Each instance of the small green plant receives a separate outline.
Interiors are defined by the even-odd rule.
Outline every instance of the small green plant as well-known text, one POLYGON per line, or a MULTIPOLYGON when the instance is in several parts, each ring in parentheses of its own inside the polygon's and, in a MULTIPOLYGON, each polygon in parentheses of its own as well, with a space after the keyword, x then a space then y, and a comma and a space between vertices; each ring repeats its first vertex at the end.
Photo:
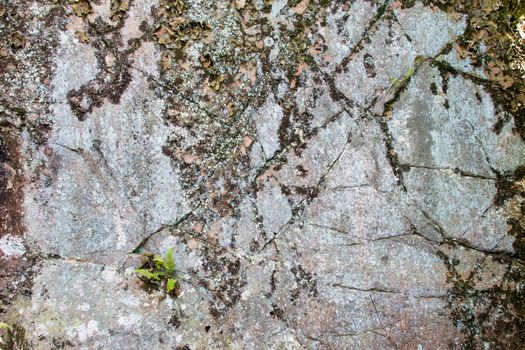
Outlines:
POLYGON ((168 295, 177 296, 178 292, 178 279, 175 272, 175 266, 173 252, 171 248, 167 251, 165 259, 158 255, 146 254, 145 255, 146 260, 141 268, 135 270, 136 273, 147 283, 155 285, 160 289, 165 290, 168 295))
MULTIPOLYGON (((8 324, 1 322, 0 323, 0 330, 4 329, 8 331, 6 332, 10 332, 12 329, 12 327, 8 324)), ((2 335, 0 335, 0 344, 4 344, 4 338, 3 340, 2 335)))
POLYGON ((525 1, 521 0, 508 0, 506 1, 502 1, 501 5, 502 5, 500 12, 504 19, 509 18, 507 17, 512 17, 516 20, 518 20, 523 16, 525 15, 525 1))

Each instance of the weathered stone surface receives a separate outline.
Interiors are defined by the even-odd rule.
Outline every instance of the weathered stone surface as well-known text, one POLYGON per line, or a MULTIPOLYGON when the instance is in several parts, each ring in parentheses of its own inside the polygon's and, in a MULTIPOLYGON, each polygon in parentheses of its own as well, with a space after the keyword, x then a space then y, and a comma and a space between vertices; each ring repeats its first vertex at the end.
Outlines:
POLYGON ((152 296, 145 294, 125 276, 130 274, 119 273, 117 269, 96 264, 63 260, 46 262, 34 282, 33 298, 25 310, 24 327, 33 330, 28 335, 28 341, 36 349, 48 349, 54 346, 101 349, 106 348, 140 348, 159 343, 162 327, 168 323, 172 307, 165 301, 160 303, 152 296), (144 317, 147 312, 149 317, 144 317))
MULTIPOLYGON (((71 37, 64 36, 61 42, 63 55, 57 54, 57 70, 53 81, 56 107, 51 118, 53 129, 48 140, 50 156, 45 160, 54 166, 53 180, 45 179, 33 184, 34 190, 27 192, 26 207, 27 236, 35 251, 39 250, 44 254, 54 254, 64 257, 89 258, 116 263, 143 240, 144 235, 176 220, 185 210, 184 201, 176 171, 171 167, 169 159, 162 154, 162 147, 169 133, 162 120, 163 102, 145 88, 149 83, 140 71, 131 71, 132 81, 121 97, 118 105, 106 101, 100 108, 95 108, 87 120, 83 121, 73 118, 67 100, 67 93, 94 78, 96 70, 96 60, 92 50, 71 37), (79 57, 83 57, 82 62, 71 64, 79 57), (82 74, 71 78, 80 69, 82 74)), ((158 55, 152 43, 146 43, 134 54, 133 61, 137 67, 153 70, 148 64, 157 60, 158 55)))
POLYGON ((417 51, 428 57, 433 57, 439 54, 443 47, 447 44, 453 41, 456 37, 464 32, 466 25, 465 17, 463 16, 454 20, 451 16, 442 11, 437 10, 430 7, 425 7, 422 3, 418 2, 413 7, 406 9, 398 9, 394 11, 396 17, 403 29, 403 31, 414 45, 417 51))
POLYGON ((524 161, 525 145, 518 135, 509 132, 512 128, 511 124, 506 125, 499 135, 494 134, 493 128, 498 120, 492 101, 484 89, 461 77, 450 77, 446 82, 446 88, 438 69, 424 65, 412 80, 410 85, 395 106, 389 125, 400 162, 413 166, 447 169, 458 169, 473 175, 490 178, 495 178, 494 170, 502 172, 515 169, 524 161))
POLYGON ((363 107, 368 107, 374 104, 377 99, 381 100, 389 88, 394 85, 397 79, 401 79, 413 66, 416 58, 419 53, 411 42, 405 35, 402 28, 395 19, 386 19, 376 24, 377 28, 369 36, 370 43, 360 50, 336 78, 336 86, 348 99, 363 107))
POLYGON ((0 272, 1 320, 14 326, 8 340, 29 349, 418 349, 517 348, 523 344, 517 334, 523 309, 523 254, 525 145, 520 130, 524 117, 507 111, 501 96, 507 91, 497 87, 471 59, 460 56, 459 43, 473 26, 466 14, 448 13, 426 1, 225 1, 72 0, 65 2, 16 0, 8 4, 0 0, 0 72, 0 83, 7 93, 0 100, 0 272), (153 266, 149 253, 164 256, 172 248, 179 288, 172 295, 134 272, 135 268, 153 266))

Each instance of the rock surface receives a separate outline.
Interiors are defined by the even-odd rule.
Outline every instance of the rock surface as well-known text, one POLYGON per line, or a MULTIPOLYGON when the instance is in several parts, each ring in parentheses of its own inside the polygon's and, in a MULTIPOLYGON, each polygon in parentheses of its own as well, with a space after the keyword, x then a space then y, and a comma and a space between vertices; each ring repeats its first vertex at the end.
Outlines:
POLYGON ((1 318, 16 327, 10 333, 12 347, 26 349, 468 349, 523 345, 510 326, 523 321, 523 239, 516 228, 523 227, 525 144, 517 126, 523 116, 511 115, 495 99, 493 86, 474 65, 453 55, 467 28, 467 15, 443 11, 427 2, 369 1, 295 1, 106 0, 32 1, 0 2, 2 43, 0 83, 5 93, 0 102, 0 254, 1 318), (173 248, 180 292, 175 298, 150 287, 134 273, 146 251, 162 255, 173 248))

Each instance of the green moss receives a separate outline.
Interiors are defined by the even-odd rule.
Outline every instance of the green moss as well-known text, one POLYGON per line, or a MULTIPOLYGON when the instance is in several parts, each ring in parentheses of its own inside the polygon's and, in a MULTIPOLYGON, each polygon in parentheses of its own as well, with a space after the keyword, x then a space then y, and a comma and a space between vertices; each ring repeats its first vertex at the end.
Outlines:
POLYGON ((30 348, 26 339, 25 331, 22 327, 17 324, 14 324, 9 327, 6 334, 3 338, 3 344, 0 344, 2 350, 29 350, 30 348))

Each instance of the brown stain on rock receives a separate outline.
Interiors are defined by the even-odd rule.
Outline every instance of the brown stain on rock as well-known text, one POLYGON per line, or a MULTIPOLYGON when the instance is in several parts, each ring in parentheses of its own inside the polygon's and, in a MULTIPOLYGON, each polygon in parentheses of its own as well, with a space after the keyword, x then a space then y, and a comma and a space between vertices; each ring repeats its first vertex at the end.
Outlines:
MULTIPOLYGON (((21 145, 21 139, 19 134, 14 130, 7 128, 2 128, 0 131, 0 239, 8 235, 16 237, 23 237, 25 230, 23 222, 23 190, 25 182, 22 170, 21 145)), ((20 293, 24 293, 30 290, 27 276, 33 263, 33 259, 28 254, 18 255, 7 255, 0 249, 0 314, 4 313, 13 298, 20 293)))
POLYGON ((24 183, 21 166, 20 139, 15 133, 8 129, 0 130, 0 237, 9 234, 16 236, 22 236, 24 231, 22 224, 22 209, 23 193, 22 191, 24 183))
MULTIPOLYGON (((32 279, 36 258, 28 249, 23 237, 26 231, 23 206, 25 186, 34 178, 38 178, 45 167, 41 164, 33 173, 25 172, 26 161, 33 159, 23 151, 23 135, 34 151, 40 151, 45 147, 52 125, 49 116, 51 101, 51 78, 54 68, 52 60, 58 42, 57 37, 58 33, 65 28, 65 6, 50 0, 44 0, 36 3, 42 4, 42 11, 32 11, 33 2, 25 0, 17 0, 4 7, 0 3, 0 19, 4 35, 0 36, 0 85, 4 89, 0 102, 0 240, 13 241, 26 246, 21 252, 12 254, 0 249, 0 319, 12 325, 16 323, 18 313, 12 306, 13 302, 20 297, 31 295, 32 279), (15 32, 19 40, 13 44, 10 40, 15 32), (19 45, 23 40, 23 46, 19 45)), ((9 342, 14 339, 4 338, 5 345, 8 349, 12 348, 9 342)), ((18 330, 12 330, 17 339, 18 330)))

